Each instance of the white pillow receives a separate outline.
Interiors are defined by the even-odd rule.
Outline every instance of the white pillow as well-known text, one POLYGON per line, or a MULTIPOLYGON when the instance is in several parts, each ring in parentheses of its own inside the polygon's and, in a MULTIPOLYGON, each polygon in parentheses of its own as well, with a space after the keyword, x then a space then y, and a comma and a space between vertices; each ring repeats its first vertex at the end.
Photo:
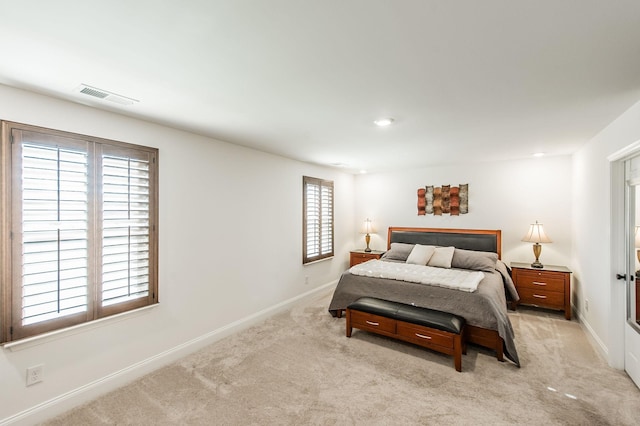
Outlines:
POLYGON ((435 247, 435 249, 427 264, 427 266, 439 267, 444 268, 451 268, 452 258, 453 258, 455 247, 435 247))
POLYGON ((416 244, 407 258, 406 263, 422 265, 427 265, 435 250, 435 246, 429 246, 416 244))

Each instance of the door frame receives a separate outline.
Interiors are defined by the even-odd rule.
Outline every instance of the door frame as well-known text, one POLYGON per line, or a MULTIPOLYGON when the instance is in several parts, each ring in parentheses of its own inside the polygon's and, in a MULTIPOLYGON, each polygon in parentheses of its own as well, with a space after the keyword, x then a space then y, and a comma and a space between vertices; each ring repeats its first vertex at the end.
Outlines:
POLYGON ((614 368, 625 370, 625 330, 627 314, 626 283, 616 279, 616 274, 626 270, 627 256, 626 249, 629 237, 625 231, 625 214, 619 214, 625 211, 625 198, 626 186, 624 161, 629 158, 640 154, 640 140, 608 156, 610 172, 610 251, 611 255, 610 262, 610 289, 609 338, 608 345, 609 365, 614 368))

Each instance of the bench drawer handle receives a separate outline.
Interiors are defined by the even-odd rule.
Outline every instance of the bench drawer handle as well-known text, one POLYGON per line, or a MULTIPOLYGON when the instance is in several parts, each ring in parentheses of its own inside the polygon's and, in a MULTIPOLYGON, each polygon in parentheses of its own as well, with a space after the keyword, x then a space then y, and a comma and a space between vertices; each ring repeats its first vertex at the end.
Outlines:
POLYGON ((414 334, 417 336, 417 337, 429 340, 433 339, 432 338, 431 336, 428 336, 417 333, 414 334))
POLYGON ((366 323, 370 325, 377 326, 379 325, 379 323, 370 321, 368 320, 366 320, 366 323))
POLYGON ((542 286, 546 286, 547 284, 543 282, 537 282, 533 281, 532 283, 535 285, 542 286))
POLYGON ((547 297, 548 296, 533 294, 533 298, 534 297, 542 299, 546 299, 547 297))

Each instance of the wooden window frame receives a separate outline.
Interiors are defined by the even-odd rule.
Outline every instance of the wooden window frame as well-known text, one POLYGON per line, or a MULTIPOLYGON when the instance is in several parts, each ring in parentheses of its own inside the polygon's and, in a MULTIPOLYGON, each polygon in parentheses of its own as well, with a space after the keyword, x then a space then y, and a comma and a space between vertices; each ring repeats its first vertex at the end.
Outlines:
POLYGON ((334 230, 335 226, 334 217, 335 195, 333 181, 316 178, 307 176, 303 176, 303 257, 302 262, 305 264, 334 256, 334 230), (319 187, 321 192, 323 188, 330 188, 331 194, 330 217, 330 237, 331 239, 329 252, 322 253, 322 247, 325 242, 323 236, 324 232, 323 213, 322 197, 318 200, 319 206, 317 213, 320 219, 318 224, 319 228, 316 248, 318 254, 309 256, 308 237, 308 219, 309 207, 307 197, 307 185, 315 185, 319 187))
POLYGON ((158 274, 158 149, 111 140, 7 121, 1 121, 0 160, 0 343, 7 343, 76 325, 155 304, 159 302, 158 274), (56 146, 56 140, 65 146, 73 144, 86 144, 88 175, 87 187, 88 209, 87 218, 88 228, 87 257, 88 267, 86 311, 24 326, 22 319, 22 237, 15 235, 22 217, 21 202, 22 193, 20 184, 14 183, 22 180, 22 166, 13 151, 22 150, 22 146, 15 147, 14 135, 38 134, 38 142, 48 146, 56 146), (107 155, 123 155, 130 159, 143 159, 149 163, 148 180, 149 184, 148 199, 148 209, 142 210, 148 213, 148 265, 145 270, 148 274, 148 295, 103 307, 100 295, 102 284, 102 195, 97 182, 102 171, 103 151, 107 155))

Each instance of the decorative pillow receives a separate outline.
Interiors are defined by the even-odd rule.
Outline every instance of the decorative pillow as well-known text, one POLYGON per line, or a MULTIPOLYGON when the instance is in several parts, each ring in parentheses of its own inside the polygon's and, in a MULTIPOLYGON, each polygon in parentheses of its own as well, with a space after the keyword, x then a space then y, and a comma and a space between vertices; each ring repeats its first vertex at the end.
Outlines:
POLYGON ((413 249, 415 245, 414 244, 398 243, 391 243, 390 249, 380 258, 390 260, 396 260, 400 261, 405 262, 413 249))
POLYGON ((465 250, 456 248, 454 252, 451 264, 451 267, 455 268, 491 272, 495 271, 498 258, 497 253, 479 251, 465 250))
POLYGON ((439 267, 444 268, 451 268, 452 260, 455 248, 453 247, 435 247, 434 253, 428 261, 427 266, 439 267))
POLYGON ((416 244, 407 259, 406 263, 422 265, 426 265, 429 261, 434 253, 435 247, 431 246, 416 244))

